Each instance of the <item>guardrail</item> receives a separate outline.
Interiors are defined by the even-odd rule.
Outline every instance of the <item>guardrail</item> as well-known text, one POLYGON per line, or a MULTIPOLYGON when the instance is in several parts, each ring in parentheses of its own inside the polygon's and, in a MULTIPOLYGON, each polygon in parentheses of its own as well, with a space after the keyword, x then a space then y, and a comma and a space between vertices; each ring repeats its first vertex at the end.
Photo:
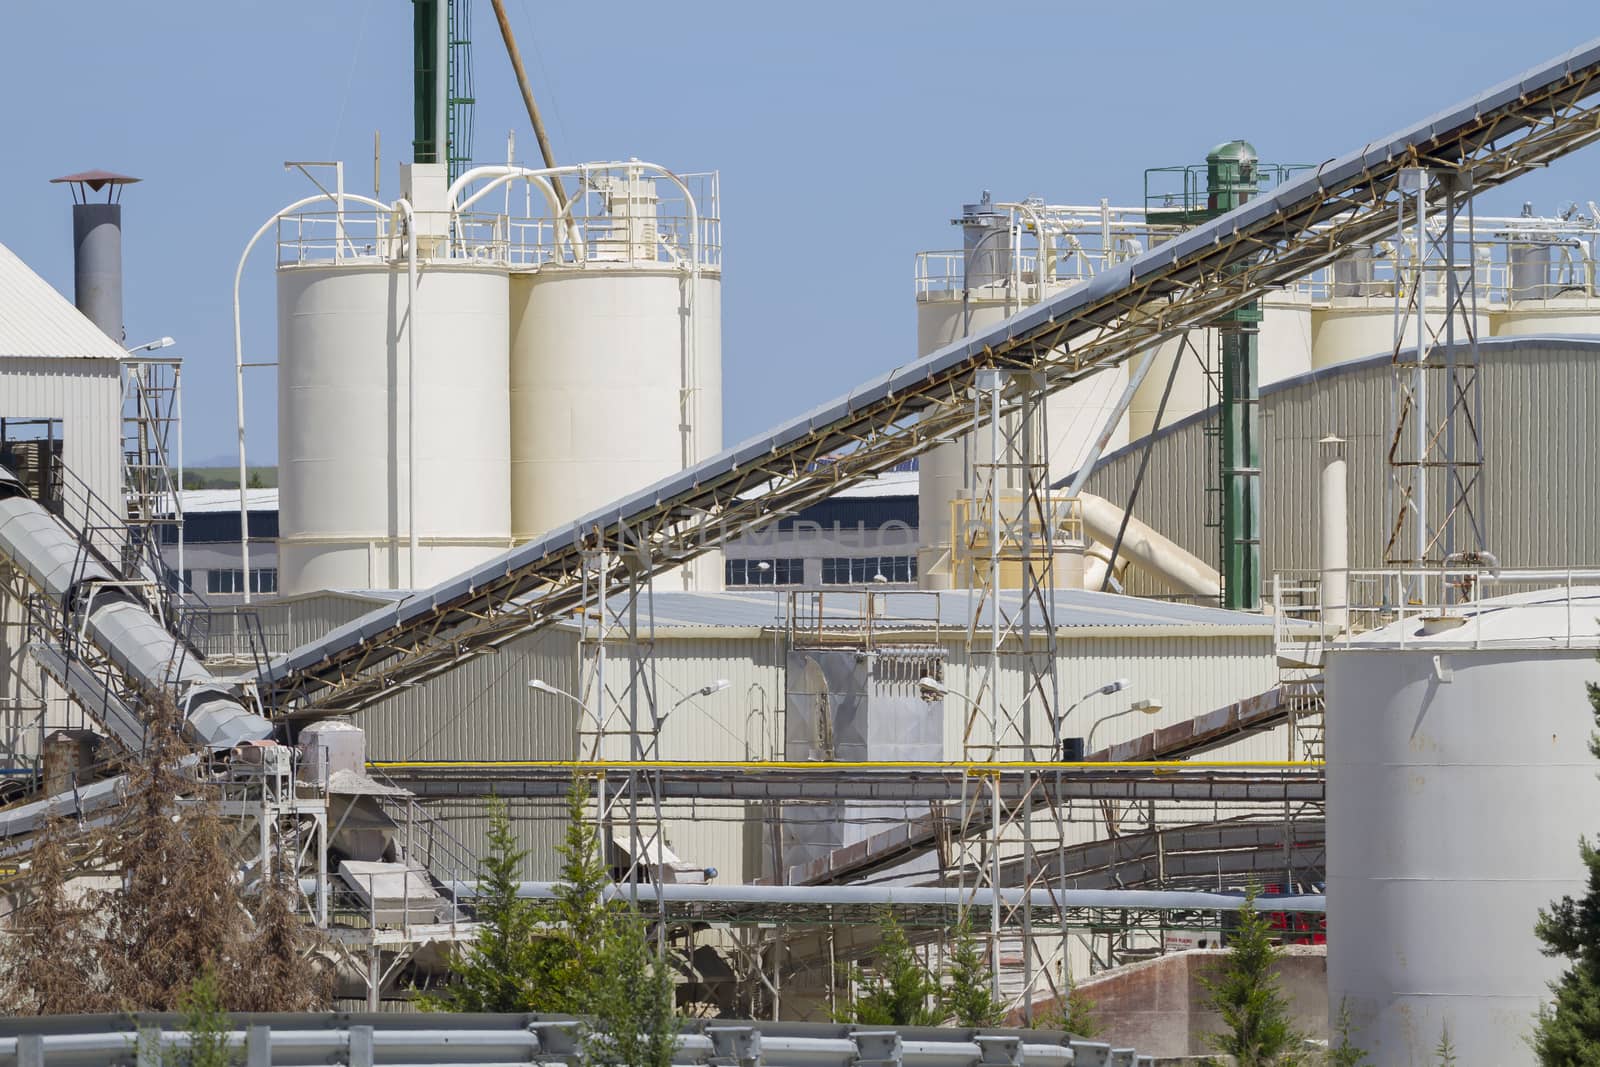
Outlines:
MULTIPOLYGON (((690 1021, 682 1026, 672 1063, 737 1067, 1062 1067, 1149 1067, 1155 1060, 1129 1049, 1046 1030, 866 1026, 718 1020, 690 1021)), ((221 1041, 245 1067, 297 1067, 341 1062, 351 1067, 427 1064, 573 1064, 581 1060, 585 1035, 584 1021, 570 1016, 465 1014, 386 1015, 376 1014, 239 1014, 228 1017, 221 1041)), ((181 1015, 170 1014, 63 1016, 0 1020, 0 1064, 4 1067, 159 1067, 183 1055, 196 1041, 181 1015)))

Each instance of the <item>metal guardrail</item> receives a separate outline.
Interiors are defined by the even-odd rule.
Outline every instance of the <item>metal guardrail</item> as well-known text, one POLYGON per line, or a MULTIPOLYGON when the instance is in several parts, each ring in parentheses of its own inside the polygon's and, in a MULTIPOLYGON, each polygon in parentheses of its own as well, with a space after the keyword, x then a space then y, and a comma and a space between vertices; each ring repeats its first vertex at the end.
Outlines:
MULTIPOLYGON (((681 1028, 673 1064, 742 1067, 989 1067, 1150 1067, 1154 1060, 1135 1051, 1050 1030, 899 1027, 717 1020, 688 1021, 681 1028)), ((426 1064, 485 1065, 504 1064, 568 1065, 579 1061, 585 1036, 582 1020, 568 1016, 463 1014, 384 1015, 378 1014, 239 1014, 230 1016, 221 1040, 243 1067, 297 1067, 341 1063, 353 1067, 426 1064)), ((182 1016, 169 1014, 63 1016, 0 1020, 0 1067, 160 1067, 193 1046, 182 1016)))

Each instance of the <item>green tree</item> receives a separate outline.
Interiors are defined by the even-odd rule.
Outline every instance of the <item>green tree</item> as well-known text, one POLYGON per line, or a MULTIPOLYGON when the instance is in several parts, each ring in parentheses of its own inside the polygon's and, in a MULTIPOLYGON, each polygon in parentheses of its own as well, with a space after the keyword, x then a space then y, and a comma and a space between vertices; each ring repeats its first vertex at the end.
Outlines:
POLYGON ((263 477, 259 471, 251 471, 248 476, 246 486, 249 489, 262 489, 266 487, 263 477))
POLYGON ((983 1027, 999 1025, 1004 1019, 1004 1005, 992 996, 992 972, 981 946, 973 932, 970 909, 961 919, 954 931, 948 974, 949 981, 939 994, 940 1008, 944 1015, 964 1027, 983 1027))
POLYGON ((1282 953, 1272 944, 1270 922, 1255 909, 1258 890, 1252 885, 1239 912, 1239 925, 1232 935, 1220 980, 1203 982, 1210 993, 1209 1007, 1220 1014, 1225 1030, 1210 1037, 1211 1043, 1218 1052, 1231 1054, 1239 1067, 1275 1067, 1296 1062, 1303 1040, 1290 1021, 1287 1003, 1281 993, 1272 967, 1282 953))
POLYGON ((1069 976, 1067 980, 1066 992, 1054 1009, 1042 1014, 1035 1022, 1035 1028, 1060 1030, 1081 1038, 1092 1038, 1102 1033, 1102 1027, 1095 1013, 1097 1004, 1073 982, 1069 976))
POLYGON ((229 1045, 228 1036, 232 1026, 224 1009, 221 987, 214 969, 208 964, 179 998, 178 1007, 184 1019, 183 1026, 188 1046, 171 1050, 163 1059, 170 1067, 228 1067, 237 1060, 229 1045))
POLYGON ((905 932, 888 908, 882 911, 880 920, 883 936, 874 971, 870 976, 856 975, 863 990, 849 1005, 850 1021, 866 1024, 928 1026, 938 1025, 942 1020, 938 1010, 930 1006, 930 1001, 937 996, 940 988, 911 946, 905 932))
POLYGON ((1367 1051, 1352 1044, 1351 1037, 1353 1026, 1347 1002, 1342 999, 1334 1030, 1337 1038, 1337 1045, 1331 1042, 1326 1061, 1329 1067, 1361 1067, 1368 1063, 1367 1051))
MULTIPOLYGON (((1535 929, 1545 955, 1567 959, 1569 966, 1551 987, 1555 1002, 1541 1006, 1531 1040, 1538 1062, 1548 1067, 1600 1063, 1600 855, 1587 838, 1579 838, 1579 852, 1587 872, 1587 889, 1581 899, 1564 896, 1547 910, 1541 909, 1535 929)), ((1600 685, 1588 685, 1588 696, 1598 726, 1600 722, 1600 685)), ((1592 733, 1589 744, 1590 753, 1600 759, 1600 733, 1592 733)))
POLYGON ((424 1010, 466 1012, 519 1012, 540 1010, 534 1005, 542 999, 540 987, 549 976, 542 973, 542 955, 538 941, 543 909, 517 895, 523 864, 529 852, 519 847, 505 802, 496 796, 489 801, 488 853, 478 871, 479 890, 476 902, 477 934, 467 949, 454 955, 449 962, 450 982, 441 991, 418 998, 424 1010))
POLYGON ((1448 1023, 1442 1029, 1440 1041, 1435 1050, 1436 1060, 1438 1067, 1456 1067, 1457 1060, 1454 1048, 1449 1036, 1448 1023))
POLYGON ((545 919, 560 933, 538 949, 535 962, 535 999, 530 1010, 584 1015, 593 1013, 601 985, 600 966, 616 909, 604 900, 610 877, 594 827, 587 815, 588 791, 586 783, 576 778, 567 796, 568 819, 563 842, 556 847, 563 861, 553 900, 544 913, 545 919))
POLYGON ((620 911, 607 917, 605 930, 595 962, 596 969, 589 1007, 591 1019, 585 1035, 582 1063, 587 1067, 669 1067, 678 1043, 679 1021, 674 1011, 672 974, 664 962, 655 958, 645 923, 632 911, 620 911))

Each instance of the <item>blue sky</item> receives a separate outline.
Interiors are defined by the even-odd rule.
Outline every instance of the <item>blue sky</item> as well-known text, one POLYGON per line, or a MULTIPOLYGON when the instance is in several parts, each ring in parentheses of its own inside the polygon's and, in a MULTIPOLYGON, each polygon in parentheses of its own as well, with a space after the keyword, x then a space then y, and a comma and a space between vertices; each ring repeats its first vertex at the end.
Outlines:
MULTIPOLYGON (((1000 198, 1135 201, 1146 167, 1198 161, 1213 142, 1245 136, 1271 161, 1318 161, 1350 149, 1599 34, 1592 3, 1162 3, 705 3, 507 1, 561 161, 638 156, 681 170, 720 169, 723 189, 725 441, 731 444, 914 355, 913 254, 953 244, 949 219, 984 187, 1000 198)), ((0 239, 71 296, 69 196, 47 178, 97 166, 144 177, 124 198, 129 343, 173 334, 186 361, 186 448, 191 459, 228 455, 233 441, 231 282, 242 245, 265 217, 306 189, 283 160, 345 158, 352 189, 370 191, 373 130, 382 131, 384 198, 393 198, 411 135, 410 4, 402 0, 163 1, 144 3, 5 4, 4 137, 0 239)), ((478 159, 501 160, 512 128, 525 161, 534 148, 487 0, 474 0, 478 159)), ((1486 198, 1486 208, 1510 213, 1526 199, 1551 212, 1570 200, 1600 199, 1600 152, 1593 148, 1486 198)), ((247 271, 244 318, 247 358, 271 359, 275 340, 270 253, 247 271)), ((251 458, 270 463, 276 443, 272 372, 254 371, 249 406, 251 458)))

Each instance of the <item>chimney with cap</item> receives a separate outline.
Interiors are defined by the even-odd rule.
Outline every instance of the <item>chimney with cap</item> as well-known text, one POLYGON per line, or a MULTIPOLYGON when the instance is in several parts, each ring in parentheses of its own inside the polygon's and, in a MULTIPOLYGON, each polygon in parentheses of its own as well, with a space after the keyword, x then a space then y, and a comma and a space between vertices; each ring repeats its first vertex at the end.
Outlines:
POLYGON ((73 233, 75 257, 75 306, 119 345, 125 341, 121 252, 121 188, 141 179, 102 170, 91 170, 51 179, 52 183, 68 183, 73 191, 73 233))

